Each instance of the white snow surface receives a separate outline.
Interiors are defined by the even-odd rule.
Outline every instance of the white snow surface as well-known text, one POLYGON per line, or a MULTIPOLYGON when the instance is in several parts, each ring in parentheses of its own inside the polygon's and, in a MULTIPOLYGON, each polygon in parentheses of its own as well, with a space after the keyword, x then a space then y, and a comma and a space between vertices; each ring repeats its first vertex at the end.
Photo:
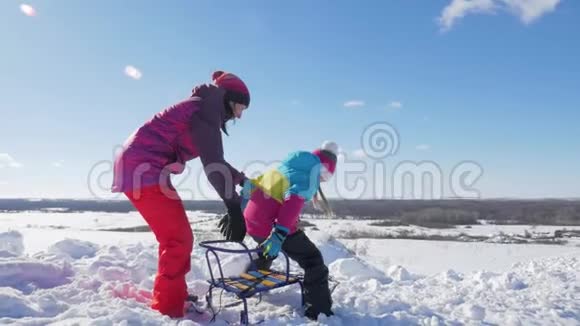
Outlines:
MULTIPOLYGON (((338 283, 333 295, 335 316, 319 318, 321 325, 564 325, 580 325, 580 248, 575 246, 478 243, 385 239, 340 239, 340 230, 358 227, 357 221, 335 221, 328 225, 312 220, 321 231, 309 229, 306 233, 320 249, 333 277, 338 283)), ((153 234, 99 231, 116 227, 143 225, 134 214, 52 213, 21 213, 22 220, 15 214, 0 214, 0 324, 35 325, 210 325, 207 321, 194 318, 170 319, 150 309, 148 304, 157 266, 157 248, 153 234)), ((302 316, 298 286, 290 286, 264 295, 261 304, 255 299, 249 299, 250 322, 265 325, 289 325, 315 324, 302 316)), ((202 296, 207 292, 209 275, 203 249, 196 244, 191 261, 192 269, 187 278, 190 293, 202 296)), ((214 232, 216 219, 200 214, 190 216, 193 223, 196 241, 220 238, 214 232)), ((238 274, 248 262, 247 258, 229 254, 221 260, 226 274, 238 274)), ((239 322, 239 306, 223 309, 213 326, 239 322)), ((283 268, 283 259, 278 259, 273 266, 283 268)), ((219 291, 214 291, 214 304, 218 304, 219 291)), ((291 263, 291 271, 301 271, 296 264, 291 263)), ((232 299, 224 294, 224 302, 232 299)))

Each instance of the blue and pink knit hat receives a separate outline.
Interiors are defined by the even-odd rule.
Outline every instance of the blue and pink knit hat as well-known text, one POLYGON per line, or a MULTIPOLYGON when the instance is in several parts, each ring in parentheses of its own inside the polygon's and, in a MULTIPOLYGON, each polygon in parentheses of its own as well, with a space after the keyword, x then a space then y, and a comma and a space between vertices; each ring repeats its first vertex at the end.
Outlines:
POLYGON ((334 174, 336 169, 337 161, 338 150, 338 146, 335 142, 329 141, 324 141, 320 148, 313 151, 312 153, 316 155, 320 160, 330 174, 334 174))

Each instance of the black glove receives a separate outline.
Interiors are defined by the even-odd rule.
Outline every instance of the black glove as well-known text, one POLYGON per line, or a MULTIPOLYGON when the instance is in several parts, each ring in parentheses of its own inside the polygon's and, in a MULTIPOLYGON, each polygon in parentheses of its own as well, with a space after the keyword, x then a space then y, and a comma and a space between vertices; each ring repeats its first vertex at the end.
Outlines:
POLYGON ((245 220, 239 203, 228 205, 228 213, 222 217, 218 225, 221 233, 227 240, 232 241, 236 241, 240 242, 244 240, 246 232, 245 220))

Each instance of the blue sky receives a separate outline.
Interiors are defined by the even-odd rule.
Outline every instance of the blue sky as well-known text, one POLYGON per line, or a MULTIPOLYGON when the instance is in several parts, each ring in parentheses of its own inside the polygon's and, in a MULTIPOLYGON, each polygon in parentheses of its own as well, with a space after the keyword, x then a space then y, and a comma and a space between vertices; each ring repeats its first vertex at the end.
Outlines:
MULTIPOLYGON (((0 197, 91 197, 87 184, 91 167, 104 160, 112 160, 113 149, 143 122, 168 105, 188 96, 193 85, 209 81, 212 70, 221 69, 239 74, 249 86, 253 101, 243 119, 230 127, 231 136, 226 138, 226 158, 241 169, 254 161, 276 161, 292 150, 314 148, 327 139, 337 141, 347 156, 373 163, 369 158, 359 158, 364 127, 382 120, 397 128, 400 144, 398 153, 384 160, 388 175, 399 162, 433 161, 443 170, 445 185, 454 166, 464 161, 475 161, 484 171, 474 186, 482 197, 580 197, 580 133, 577 126, 580 119, 580 19, 580 2, 568 0, 503 0, 371 1, 365 4, 348 1, 297 1, 287 2, 247 1, 177 1, 167 4, 156 1, 101 1, 95 2, 39 1, 27 2, 37 10, 33 18, 22 13, 20 1, 0 2, 0 39, 3 45, 0 60, 0 107, 2 126, 0 133, 0 197), (142 71, 142 79, 134 80, 123 73, 128 64, 142 71)), ((191 177, 180 182, 186 187, 199 181, 191 177)), ((104 172, 101 183, 106 185, 112 176, 104 172)), ((199 162, 191 162, 192 171, 199 171, 199 162)))

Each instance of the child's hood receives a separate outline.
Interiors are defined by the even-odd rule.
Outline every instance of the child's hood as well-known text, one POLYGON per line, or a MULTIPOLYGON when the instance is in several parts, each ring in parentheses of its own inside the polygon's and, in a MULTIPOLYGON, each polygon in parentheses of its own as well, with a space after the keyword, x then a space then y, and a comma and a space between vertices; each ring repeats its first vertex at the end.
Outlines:
POLYGON ((321 162, 319 158, 315 155, 310 152, 304 151, 299 151, 290 153, 282 163, 284 165, 291 169, 305 173, 310 174, 315 168, 319 170, 321 162))

